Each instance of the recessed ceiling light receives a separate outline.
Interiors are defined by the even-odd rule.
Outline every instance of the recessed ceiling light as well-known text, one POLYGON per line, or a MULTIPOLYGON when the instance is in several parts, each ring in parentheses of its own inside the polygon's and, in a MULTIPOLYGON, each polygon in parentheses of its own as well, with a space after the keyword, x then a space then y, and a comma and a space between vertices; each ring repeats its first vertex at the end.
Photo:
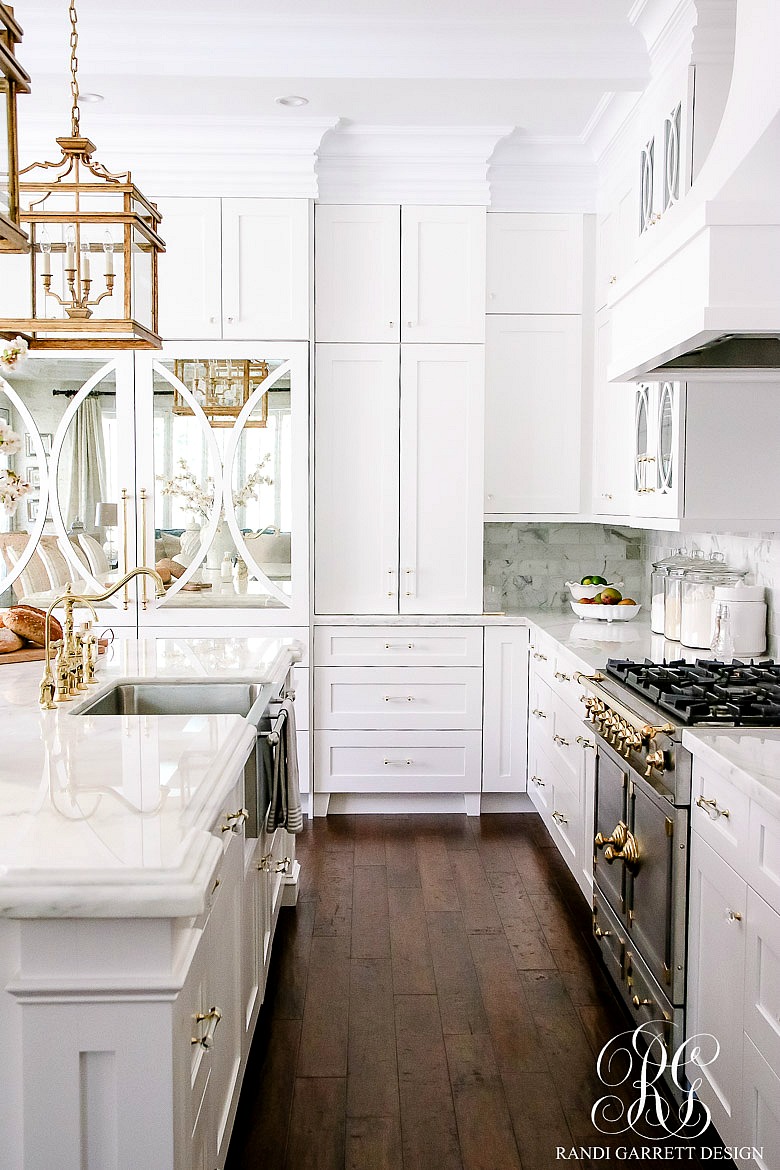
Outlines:
POLYGON ((275 103, 288 107, 299 107, 308 104, 309 99, 299 95, 288 95, 286 96, 280 96, 275 98, 275 103))
POLYGON ((92 92, 83 92, 79 94, 78 103, 98 103, 104 101, 104 96, 100 94, 92 92))

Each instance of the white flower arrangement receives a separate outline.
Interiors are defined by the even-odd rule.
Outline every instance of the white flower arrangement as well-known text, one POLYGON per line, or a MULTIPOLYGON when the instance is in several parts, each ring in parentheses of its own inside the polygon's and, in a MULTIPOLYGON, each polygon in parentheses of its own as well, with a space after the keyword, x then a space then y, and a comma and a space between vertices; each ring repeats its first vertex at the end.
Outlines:
MULTIPOLYGON (((215 489, 213 477, 208 477, 204 485, 200 483, 184 459, 180 459, 178 463, 179 471, 171 478, 159 474, 156 478, 162 485, 162 494, 176 496, 182 500, 182 510, 198 514, 207 523, 214 503, 215 489)), ((263 469, 271 457, 267 454, 258 464, 242 488, 233 493, 233 504, 237 508, 246 506, 250 499, 257 499, 257 489, 262 485, 272 485, 273 479, 263 473, 263 469)))
POLYGON ((11 341, 0 342, 0 369, 4 371, 12 371, 19 368, 26 360, 28 353, 28 344, 25 339, 18 335, 11 341))
MULTIPOLYGON (((20 477, 16 472, 8 468, 0 469, 0 503, 7 515, 15 515, 20 500, 31 491, 31 485, 20 477)), ((0 456, 13 456, 21 451, 22 443, 20 435, 1 419, 0 422, 0 456)))

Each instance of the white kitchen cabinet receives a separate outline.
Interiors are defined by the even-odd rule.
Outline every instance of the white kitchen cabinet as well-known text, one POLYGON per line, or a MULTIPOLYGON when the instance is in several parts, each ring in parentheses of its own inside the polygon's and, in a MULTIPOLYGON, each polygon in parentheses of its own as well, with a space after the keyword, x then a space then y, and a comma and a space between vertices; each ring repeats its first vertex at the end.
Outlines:
POLYGON ((526 792, 528 735, 527 717, 528 705, 528 629, 521 627, 507 627, 487 626, 484 633, 483 775, 482 792, 526 792))
POLYGON ((685 384, 667 381, 661 383, 641 383, 636 386, 634 400, 634 464, 630 510, 633 515, 653 517, 680 517, 684 493, 682 481, 685 465, 685 384))
POLYGON ((610 383, 607 379, 607 365, 609 361, 611 322, 607 313, 599 313, 596 322, 593 418, 592 512, 597 515, 627 515, 630 510, 632 495, 632 477, 634 469, 631 444, 626 439, 632 432, 634 414, 634 387, 627 384, 610 383))
MULTIPOLYGON (((730 1144, 739 1140, 742 1090, 742 1057, 744 1022, 742 996, 745 974, 745 925, 747 890, 745 881, 694 831, 691 842, 688 944, 688 1036, 708 1035, 715 1037, 720 1046, 720 1055, 711 1064, 696 1064, 695 1076, 701 1079, 698 1095, 711 1111, 713 1123, 724 1141, 730 1144)), ((702 1041, 702 1052, 705 1060, 712 1056, 709 1046, 702 1041)))
POLYGON ((496 315, 487 318, 486 368, 485 514, 497 519, 504 515, 576 513, 580 510, 582 366, 580 317, 559 315, 529 316, 496 315))
POLYGON ((483 476, 484 354, 482 346, 406 345, 401 352, 399 604, 400 613, 482 613, 483 604, 483 528, 481 506, 483 476))
POLYGON ((484 207, 402 206, 401 218, 401 336, 403 341, 431 343, 454 342, 458 343, 483 342, 485 335, 485 269, 486 213, 484 207))
POLYGON ((400 259, 401 255, 400 206, 356 206, 318 205, 315 212, 315 333, 317 342, 380 343, 400 340, 400 259))
POLYGON ((582 312, 583 288, 583 221, 581 215, 565 214, 489 213, 487 217, 487 295, 486 310, 488 314, 578 314, 582 312))
POLYGON ((157 200, 165 226, 164 237, 167 249, 159 261, 159 334, 165 338, 191 338, 214 339, 222 336, 221 221, 221 200, 217 198, 177 198, 157 200))
POLYGON ((169 339, 251 339, 308 340, 310 331, 311 207, 308 199, 216 198, 171 198, 158 200, 163 217, 167 249, 159 270, 160 334, 169 339))
POLYGON ((401 354, 400 389, 397 346, 317 346, 317 387, 315 413, 315 602, 317 613, 465 613, 482 611, 482 521, 480 507, 482 464, 482 348, 477 346, 405 346, 401 354))
POLYGON ((392 345, 318 345, 316 355, 315 439, 314 491, 315 495, 315 608, 318 613, 398 613, 399 459, 399 347, 392 345))
POLYGON ((701 1081, 697 1094, 711 1111, 713 1123, 725 1144, 764 1149, 753 1164, 737 1157, 737 1164, 775 1168, 780 1141, 780 922, 777 897, 776 841, 780 840, 780 821, 764 802, 744 790, 738 774, 709 760, 700 762, 694 750, 694 788, 691 819, 691 869, 689 910, 687 1035, 691 1051, 701 1046, 705 1061, 711 1054, 712 1042, 693 1041, 698 1035, 714 1036, 721 1048, 717 1059, 706 1065, 696 1060, 688 1078, 701 1081))

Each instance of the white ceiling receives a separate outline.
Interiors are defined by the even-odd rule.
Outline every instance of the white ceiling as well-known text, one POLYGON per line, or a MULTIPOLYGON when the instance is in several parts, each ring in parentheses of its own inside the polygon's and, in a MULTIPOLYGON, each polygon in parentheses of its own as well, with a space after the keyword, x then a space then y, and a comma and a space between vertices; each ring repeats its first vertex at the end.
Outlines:
MULTIPOLYGON (((245 115, 276 118, 282 126, 303 115, 342 119, 352 124, 408 126, 463 125, 520 126, 530 135, 579 137, 604 93, 641 88, 647 77, 647 54, 641 35, 626 19, 630 0, 479 0, 427 0, 423 8, 418 0, 296 0, 232 0, 228 9, 200 0, 166 0, 117 5, 116 0, 79 0, 81 88, 104 94, 105 102, 82 109, 84 129, 96 136, 116 120, 182 117, 245 115), (311 100, 302 110, 279 108, 274 97, 297 92, 311 100)), ((23 153, 25 125, 50 124, 52 133, 65 133, 68 120, 68 24, 65 0, 16 0, 16 15, 26 32, 19 56, 33 77, 33 93, 20 103, 23 153)))

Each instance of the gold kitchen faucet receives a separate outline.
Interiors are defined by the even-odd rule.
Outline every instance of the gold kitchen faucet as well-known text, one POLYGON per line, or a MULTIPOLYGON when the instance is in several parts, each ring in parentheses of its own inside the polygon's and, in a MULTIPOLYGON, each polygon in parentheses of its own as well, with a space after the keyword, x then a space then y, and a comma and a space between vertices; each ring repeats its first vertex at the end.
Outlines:
POLYGON ((94 681, 98 649, 96 636, 90 632, 90 622, 77 634, 74 629, 73 610, 78 604, 88 608, 97 622, 98 617, 93 604, 107 600, 127 584, 133 577, 145 575, 154 578, 157 598, 164 596, 164 583, 157 571, 147 566, 139 566, 128 572, 99 595, 78 595, 73 593, 71 581, 67 583, 64 593, 55 599, 47 609, 44 650, 44 672, 40 688, 40 705, 46 709, 54 709, 57 702, 66 702, 94 681), (53 611, 61 603, 65 611, 62 639, 52 643, 50 635, 50 621, 53 611), (52 675, 51 650, 56 645, 55 671, 52 675))

